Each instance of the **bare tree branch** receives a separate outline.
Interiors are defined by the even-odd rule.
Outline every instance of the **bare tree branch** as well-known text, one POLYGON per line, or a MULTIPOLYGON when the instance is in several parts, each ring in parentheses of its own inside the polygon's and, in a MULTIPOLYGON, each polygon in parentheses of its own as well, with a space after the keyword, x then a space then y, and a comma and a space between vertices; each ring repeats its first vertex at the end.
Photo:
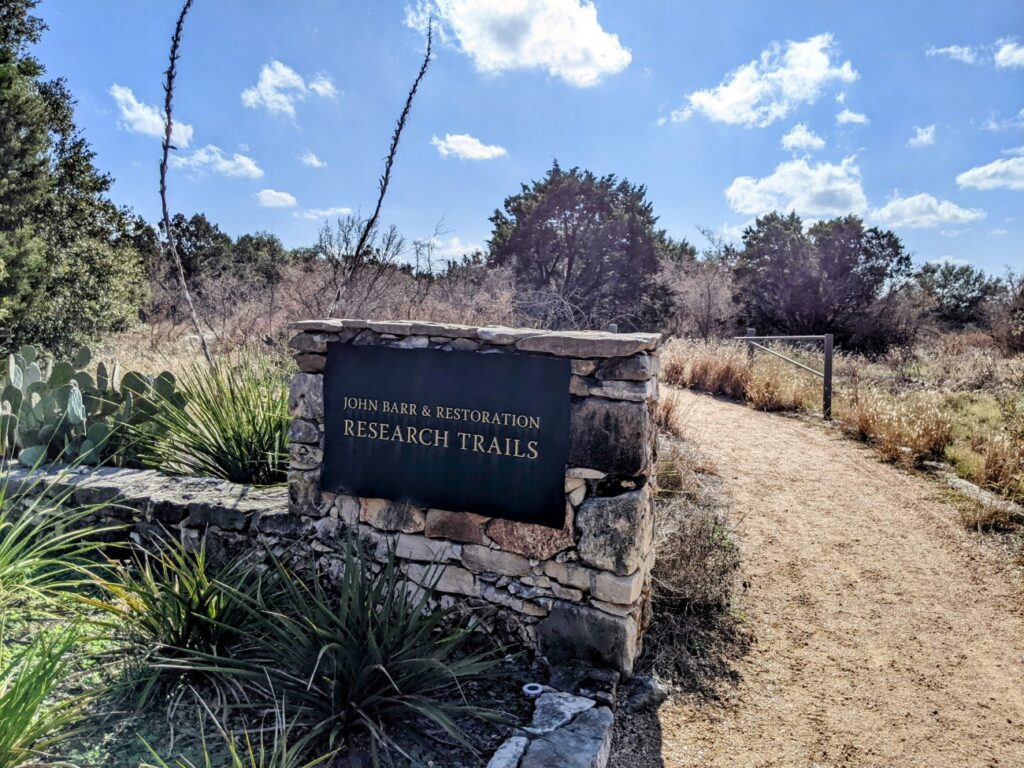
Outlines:
MULTIPOLYGON (((384 171, 379 181, 379 193, 373 213, 366 219, 362 232, 352 255, 353 269, 357 270, 364 260, 366 245, 376 227, 382 205, 388 189, 391 173, 402 134, 418 89, 428 69, 432 51, 432 18, 428 23, 425 54, 417 75, 409 91, 402 111, 396 123, 385 163, 384 171)), ((330 307, 329 316, 334 316, 341 301, 343 292, 340 286, 330 307)))
POLYGON ((171 222, 167 197, 167 174, 170 149, 177 149, 171 144, 173 126, 172 107, 177 62, 179 57, 179 50, 184 23, 194 0, 186 0, 179 15, 172 38, 169 57, 169 66, 165 73, 164 134, 162 144, 162 157, 160 165, 160 191, 163 219, 168 248, 173 258, 181 291, 188 306, 192 323, 199 338, 205 358, 212 367, 215 363, 200 324, 193 300, 189 291, 171 222))

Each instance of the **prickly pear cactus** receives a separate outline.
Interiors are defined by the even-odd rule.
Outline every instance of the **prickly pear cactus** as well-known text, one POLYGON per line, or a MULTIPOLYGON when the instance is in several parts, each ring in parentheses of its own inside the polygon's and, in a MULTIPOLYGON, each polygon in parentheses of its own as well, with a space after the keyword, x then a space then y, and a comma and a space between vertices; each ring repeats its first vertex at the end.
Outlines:
POLYGON ((19 463, 31 466, 49 461, 76 461, 89 464, 111 461, 120 464, 131 463, 131 443, 124 434, 128 425, 145 429, 157 399, 183 407, 185 402, 173 374, 165 371, 156 377, 132 371, 122 375, 118 363, 97 362, 94 373, 86 370, 93 361, 92 350, 83 346, 68 360, 43 360, 35 347, 26 346, 8 355, 5 375, 0 382, 0 453, 4 457, 16 457, 19 463))

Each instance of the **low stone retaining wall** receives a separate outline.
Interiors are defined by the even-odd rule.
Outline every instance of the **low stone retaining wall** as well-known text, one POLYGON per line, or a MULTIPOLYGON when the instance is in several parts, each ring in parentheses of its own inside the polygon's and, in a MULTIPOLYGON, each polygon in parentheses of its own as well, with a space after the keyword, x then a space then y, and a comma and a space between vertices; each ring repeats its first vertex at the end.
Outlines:
POLYGON ((291 341, 301 373, 294 377, 290 389, 291 429, 290 509, 296 517, 319 531, 352 531, 382 560, 392 548, 410 580, 422 583, 431 574, 431 563, 443 563, 436 589, 472 605, 497 609, 502 629, 551 660, 582 659, 630 673, 648 617, 651 568, 653 564, 653 471, 655 462, 658 335, 582 332, 558 333, 535 330, 409 322, 380 322, 361 320, 313 320, 291 324, 298 333, 291 341), (320 486, 325 444, 325 410, 343 407, 341 402, 325 402, 325 370, 331 345, 380 346, 402 350, 427 349, 483 355, 523 355, 568 358, 569 435, 568 461, 564 469, 565 521, 562 530, 455 510, 421 508, 404 502, 331 493, 320 486))
POLYGON ((166 475, 156 471, 107 467, 85 469, 49 464, 35 471, 12 465, 2 470, 8 496, 21 490, 43 492, 66 499, 67 503, 84 506, 104 505, 98 514, 103 523, 129 526, 125 537, 140 538, 176 534, 189 543, 206 536, 209 550, 217 557, 230 556, 253 546, 257 537, 263 537, 264 543, 294 546, 299 527, 287 510, 287 490, 285 486, 255 487, 209 478, 166 475))

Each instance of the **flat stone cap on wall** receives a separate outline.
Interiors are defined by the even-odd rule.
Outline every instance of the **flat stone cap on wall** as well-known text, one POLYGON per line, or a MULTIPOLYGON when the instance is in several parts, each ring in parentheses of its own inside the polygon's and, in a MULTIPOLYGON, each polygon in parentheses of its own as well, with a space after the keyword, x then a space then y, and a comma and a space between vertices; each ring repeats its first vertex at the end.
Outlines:
POLYGON ((291 330, 313 333, 339 333, 345 331, 371 330, 377 333, 398 336, 428 336, 477 340, 488 344, 513 347, 518 351, 573 358, 610 357, 627 357, 638 353, 654 351, 661 341, 661 333, 618 333, 595 331, 555 331, 497 326, 476 326, 418 321, 379 321, 360 319, 321 319, 292 322, 288 326, 291 330))

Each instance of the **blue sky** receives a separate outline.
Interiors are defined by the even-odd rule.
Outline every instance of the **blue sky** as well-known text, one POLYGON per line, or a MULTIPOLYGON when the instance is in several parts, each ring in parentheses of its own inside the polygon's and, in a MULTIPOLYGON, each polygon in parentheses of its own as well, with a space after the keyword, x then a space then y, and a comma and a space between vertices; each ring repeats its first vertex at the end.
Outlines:
MULTIPOLYGON (((755 215, 774 208, 793 209, 810 220, 851 211, 898 232, 919 262, 944 258, 967 261, 991 271, 1024 267, 1024 2, 781 3, 632 0, 435 0, 442 38, 405 133, 383 217, 411 239, 428 237, 441 225, 440 254, 455 255, 488 239, 490 213, 523 182, 542 176, 553 160, 644 183, 663 228, 700 245, 699 225, 735 238, 755 215)), ((171 207, 186 213, 202 211, 232 235, 269 229, 291 246, 312 243, 325 216, 372 207, 390 132, 422 54, 422 3, 325 0, 196 0, 183 43, 175 113, 183 139, 171 180, 171 207)), ((160 86, 178 0, 43 0, 38 11, 50 27, 37 51, 51 75, 65 77, 78 101, 77 117, 103 168, 116 178, 112 197, 156 221, 160 86)))

